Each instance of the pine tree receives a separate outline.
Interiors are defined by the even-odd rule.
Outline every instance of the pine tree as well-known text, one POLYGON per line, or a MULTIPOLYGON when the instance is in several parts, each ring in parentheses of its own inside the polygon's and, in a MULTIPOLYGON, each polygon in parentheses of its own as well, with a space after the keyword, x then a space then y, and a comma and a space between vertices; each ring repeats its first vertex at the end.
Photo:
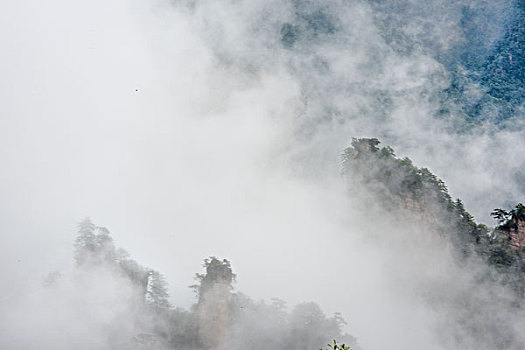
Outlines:
POLYGON ((96 226, 91 222, 90 218, 86 218, 78 224, 78 236, 75 242, 75 260, 78 267, 87 263, 96 251, 97 245, 96 236, 95 232, 96 226))
POLYGON ((164 276, 157 271, 151 270, 149 273, 148 285, 147 288, 146 299, 147 303, 157 308, 170 309, 171 305, 169 301, 168 284, 166 281, 164 276))

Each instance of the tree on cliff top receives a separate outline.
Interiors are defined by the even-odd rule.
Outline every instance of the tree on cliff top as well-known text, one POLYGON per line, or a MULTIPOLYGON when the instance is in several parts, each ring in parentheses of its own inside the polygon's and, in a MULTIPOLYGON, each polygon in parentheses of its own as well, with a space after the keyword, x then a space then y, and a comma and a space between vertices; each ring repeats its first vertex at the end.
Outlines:
POLYGON ((86 218, 78 224, 78 235, 75 241, 75 259, 77 266, 88 265, 98 265, 111 262, 115 259, 116 255, 115 247, 113 241, 107 228, 95 226, 89 218, 86 218))
POLYGON ((230 290, 233 289, 232 284, 235 280, 236 276, 232 271, 230 262, 226 259, 220 260, 212 256, 212 257, 205 259, 203 266, 206 270, 205 274, 196 273, 196 280, 200 283, 189 287, 194 289, 198 296, 200 302, 205 294, 212 289, 215 284, 221 284, 227 286, 230 290))

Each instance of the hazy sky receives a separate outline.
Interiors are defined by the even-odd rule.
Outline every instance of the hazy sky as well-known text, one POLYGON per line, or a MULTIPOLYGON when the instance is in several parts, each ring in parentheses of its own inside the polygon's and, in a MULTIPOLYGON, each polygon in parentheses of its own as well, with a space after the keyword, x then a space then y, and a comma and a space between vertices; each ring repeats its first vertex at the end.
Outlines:
MULTIPOLYGON (((419 166, 427 166, 447 183, 453 195, 464 199, 468 210, 486 222, 492 208, 523 197, 511 173, 524 165, 525 138, 520 130, 494 131, 486 124, 471 134, 457 136, 430 115, 437 109, 435 94, 449 83, 442 66, 423 50, 401 56, 388 47, 375 23, 377 13, 364 2, 329 1, 322 9, 335 18, 337 33, 320 38, 308 36, 309 25, 294 17, 294 2, 264 1, 198 2, 194 11, 162 1, 112 0, 74 1, 54 0, 46 1, 0 1, 0 165, 0 229, 1 303, 9 303, 19 292, 37 284, 51 270, 69 271, 72 267, 72 246, 76 233, 76 223, 88 216, 111 231, 117 245, 128 250, 134 259, 165 274, 170 283, 173 305, 186 307, 194 300, 189 286, 203 259, 211 255, 229 258, 238 277, 237 287, 255 298, 279 297, 294 302, 315 300, 330 313, 342 309, 358 337, 373 350, 382 344, 374 338, 374 326, 380 315, 385 318, 376 327, 396 322, 399 314, 407 317, 383 335, 394 340, 406 324, 414 326, 430 311, 413 306, 406 291, 383 292, 393 281, 384 279, 390 258, 382 248, 373 249, 361 233, 364 221, 349 210, 353 199, 344 197, 344 185, 339 177, 340 155, 352 137, 378 137, 419 166), (306 34, 291 49, 282 47, 280 24, 296 21, 306 34), (326 297, 326 290, 336 280, 343 286, 326 297), (416 310, 408 316, 404 313, 410 306, 416 310)), ((432 31, 422 30, 415 21, 406 26, 416 42, 431 37, 440 50, 445 50, 461 39, 457 31, 459 5, 441 0, 434 8, 415 11, 422 17, 437 18, 432 31)), ((425 344, 425 333, 411 340, 415 344, 425 344)), ((403 257, 398 268, 412 265, 403 257)), ((306 1, 300 6, 319 6, 306 1)), ((399 339, 399 348, 409 339, 399 339)), ((383 223, 384 231, 392 229, 383 223)))

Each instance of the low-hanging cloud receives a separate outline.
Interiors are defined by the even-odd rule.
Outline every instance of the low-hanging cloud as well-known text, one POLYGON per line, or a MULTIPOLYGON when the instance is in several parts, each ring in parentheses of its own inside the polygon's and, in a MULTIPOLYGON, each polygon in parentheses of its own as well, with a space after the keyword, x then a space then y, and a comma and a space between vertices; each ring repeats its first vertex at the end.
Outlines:
MULTIPOLYGON (((0 303, 9 304, 20 291, 35 287, 34 282, 51 270, 71 271, 71 248, 76 222, 87 215, 111 229, 116 241, 131 251, 136 259, 165 273, 171 285, 172 304, 187 307, 194 299, 188 287, 203 258, 212 255, 229 257, 238 276, 237 288, 256 298, 280 297, 293 303, 314 300, 330 312, 341 311, 365 349, 440 349, 479 345, 465 334, 466 343, 435 338, 447 320, 462 321, 452 308, 475 283, 453 261, 448 250, 417 224, 411 225, 398 218, 368 216, 355 207, 361 198, 347 196, 340 172, 340 154, 353 135, 377 137, 420 166, 428 167, 447 183, 453 196, 462 198, 467 208, 479 219, 490 224, 488 215, 493 208, 522 200, 524 190, 518 179, 525 160, 523 130, 499 129, 489 121, 461 134, 452 130, 459 117, 453 113, 436 119, 440 93, 450 82, 445 64, 436 58, 465 44, 460 27, 462 8, 483 7, 496 15, 488 36, 497 41, 509 10, 504 2, 441 1, 428 4, 400 0, 387 5, 380 1, 156 1, 150 2, 92 1, 83 5, 57 0, 50 3, 3 4, 1 39, 5 54, 0 58, 3 80, 0 155, 5 170, 1 175, 0 229, 5 241, 1 262, 5 282, 0 303)), ((59 291, 54 298, 67 316, 57 320, 46 308, 39 317, 27 316, 36 326, 52 319, 52 327, 68 327, 89 295, 78 300, 79 287, 59 291)), ((26 305, 5 315, 10 340, 21 337, 24 318, 38 301, 50 298, 38 292, 26 305)), ((110 277, 91 293, 105 294, 115 282, 110 277)), ((34 341, 8 344, 45 344, 45 337, 34 341)), ((492 298, 490 293, 479 296, 480 304, 492 298)), ((518 314, 515 325, 524 323, 518 314)), ((131 334, 133 326, 122 324, 131 334)), ((97 316, 92 327, 99 327, 97 316)))

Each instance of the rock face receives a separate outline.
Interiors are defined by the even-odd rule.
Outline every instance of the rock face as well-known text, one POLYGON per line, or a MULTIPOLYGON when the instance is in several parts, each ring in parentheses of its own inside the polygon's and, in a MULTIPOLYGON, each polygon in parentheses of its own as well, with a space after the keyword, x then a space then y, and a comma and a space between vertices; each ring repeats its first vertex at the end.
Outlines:
POLYGON ((350 187, 367 189, 364 198, 367 198, 371 194, 371 205, 379 205, 388 211, 393 212, 404 210, 409 211, 409 216, 423 219, 431 230, 454 241, 461 251, 466 251, 471 246, 478 243, 482 236, 486 233, 483 227, 475 223, 472 216, 467 212, 459 199, 454 201, 449 194, 445 183, 434 175, 429 169, 415 167, 409 158, 400 159, 396 157, 393 149, 389 147, 379 147, 380 142, 376 139, 357 139, 353 138, 350 148, 345 149, 343 156, 343 171, 348 181, 350 187))
POLYGON ((508 212, 502 209, 495 209, 491 215, 501 224, 496 229, 500 234, 500 238, 508 248, 507 249, 511 255, 513 255, 516 259, 522 261, 518 269, 522 271, 525 277, 525 207, 521 202, 517 206, 508 212))
POLYGON ((199 329, 200 337, 206 349, 220 349, 222 345, 227 337, 230 326, 229 303, 230 285, 218 282, 211 287, 211 289, 202 297, 198 307, 199 329))
POLYGON ((198 287, 199 299, 197 307, 199 334, 203 347, 207 349, 221 349, 228 335, 231 321, 230 312, 230 300, 233 280, 236 276, 232 273, 231 266, 228 260, 225 259, 221 261, 213 257, 205 260, 206 274, 197 276, 201 283, 198 287))
POLYGON ((523 220, 518 219, 514 218, 512 220, 514 224, 509 230, 509 245, 517 249, 521 249, 525 247, 525 221, 523 220))
POLYGON ((519 204, 511 210, 495 209, 491 215, 500 223, 493 231, 486 226, 475 222, 473 217, 465 208, 460 198, 453 201, 444 182, 435 176, 429 169, 416 167, 408 158, 398 159, 391 147, 379 147, 380 142, 376 139, 353 139, 351 144, 343 153, 343 173, 347 181, 349 192, 356 197, 361 198, 360 203, 366 211, 370 208, 380 208, 379 215, 382 211, 408 221, 420 221, 426 231, 434 233, 445 239, 445 243, 450 244, 459 261, 476 255, 503 274, 506 281, 521 297, 525 297, 525 205, 519 204))

